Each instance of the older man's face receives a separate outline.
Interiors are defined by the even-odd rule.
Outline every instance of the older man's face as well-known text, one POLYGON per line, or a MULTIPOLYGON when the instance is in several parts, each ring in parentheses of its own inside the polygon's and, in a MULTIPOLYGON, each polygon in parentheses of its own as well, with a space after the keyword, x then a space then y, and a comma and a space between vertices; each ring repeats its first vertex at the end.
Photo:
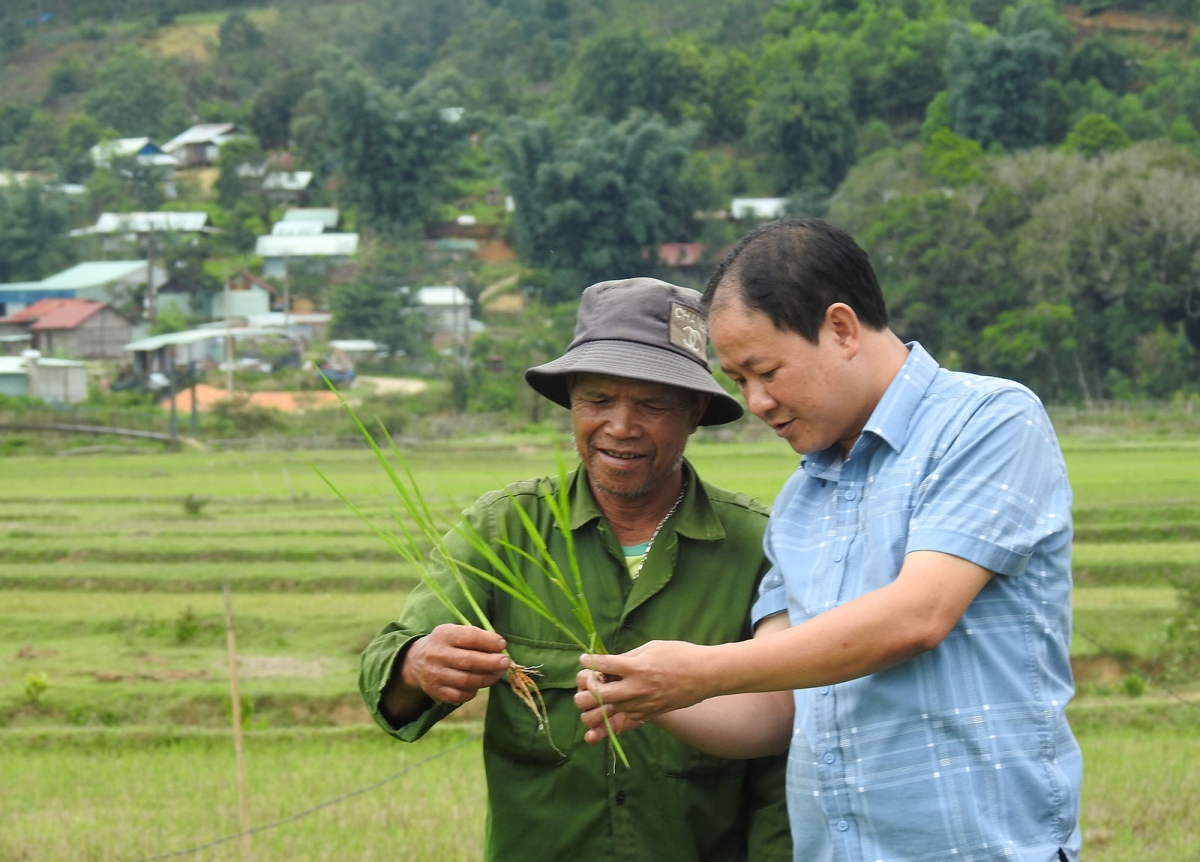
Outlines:
POLYGON ((655 493, 666 486, 668 480, 680 467, 688 436, 696 429, 702 406, 694 392, 669 385, 595 374, 581 374, 573 379, 570 391, 575 444, 593 485, 598 491, 620 497, 633 498, 655 493))

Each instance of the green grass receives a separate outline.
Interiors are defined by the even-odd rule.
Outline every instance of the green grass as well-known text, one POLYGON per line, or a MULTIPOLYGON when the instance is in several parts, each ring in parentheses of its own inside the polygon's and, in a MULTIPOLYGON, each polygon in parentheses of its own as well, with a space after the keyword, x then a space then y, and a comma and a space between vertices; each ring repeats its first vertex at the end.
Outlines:
MULTIPOLYGON (((110 733, 77 735, 0 735, 0 807, 4 812, 4 828, 0 830, 0 860, 128 860, 188 849, 240 831, 233 751, 229 740, 220 736, 125 735, 110 733)), ((436 731, 418 745, 402 745, 377 732, 251 733, 245 743, 251 828, 275 822, 411 767, 410 771, 386 785, 252 838, 254 858, 288 860, 381 860, 404 859, 473 860, 481 858, 485 789, 477 742, 465 730, 436 731)), ((235 860, 241 858, 238 840, 184 858, 235 860)))
MULTIPOLYGON (((483 697, 458 712, 448 731, 413 747, 392 742, 371 725, 356 689, 356 658, 371 635, 397 612, 417 577, 330 492, 311 467, 315 464, 375 519, 391 520, 391 487, 367 450, 309 452, 199 452, 7 458, 0 462, 0 800, 0 859, 127 859, 194 846, 236 830, 221 583, 232 583, 247 724, 253 823, 263 823, 372 782, 441 747, 482 715, 483 697), (27 693, 28 681, 45 674, 45 692, 27 693), (198 515, 185 510, 188 494, 200 502, 198 515)), ((1176 608, 1175 584, 1200 575, 1200 446, 1188 439, 1097 440, 1081 436, 1063 440, 1075 494, 1076 524, 1073 656, 1081 692, 1069 709, 1086 757, 1084 812, 1088 861, 1184 858, 1197 855, 1197 732, 1200 706, 1181 702, 1189 687, 1163 687, 1153 677, 1154 661, 1176 608), (1124 695, 1121 681, 1135 670, 1150 680, 1141 698, 1124 695)), ((254 839, 261 859, 479 858, 484 803, 482 770, 475 742, 469 750, 417 769, 402 780, 254 839)), ((405 452, 424 491, 448 519, 484 491, 523 477, 554 472, 556 437, 513 436, 412 447, 405 452)), ((724 443, 700 435, 688 453, 707 480, 771 501, 799 461, 780 441, 724 443)), ((206 850, 202 858, 236 859, 237 842, 206 850)))
MULTIPOLYGON (((201 845, 239 831, 232 745, 222 735, 150 732, 16 733, 0 733, 0 769, 9 779, 0 788, 6 827, 0 834, 0 859, 68 859, 127 860, 201 845)), ((478 741, 444 755, 449 747, 465 741, 473 728, 440 729, 415 745, 399 744, 372 730, 250 732, 245 742, 252 827, 278 821, 411 767, 411 771, 382 786, 252 838, 256 858, 300 860, 377 859, 480 859, 485 796, 478 741)), ((1200 773, 1193 767, 1200 753, 1196 706, 1184 703, 1160 712, 1156 719, 1128 727, 1118 721, 1075 721, 1086 760, 1082 820, 1088 862, 1158 861, 1194 858, 1200 851, 1200 773)), ((237 841, 206 850, 203 859, 236 860, 237 841)))
POLYGON ((1133 656, 1152 656, 1162 647, 1165 634, 1165 620, 1176 611, 1175 590, 1161 587, 1077 587, 1073 594, 1074 635, 1072 641, 1072 656, 1090 656, 1104 653, 1133 656))
POLYGON ((1200 858, 1200 771, 1194 767, 1200 759, 1200 703, 1178 706, 1185 718, 1180 726, 1077 730, 1085 761, 1081 822, 1085 841, 1083 858, 1091 862, 1125 862, 1130 859, 1151 862, 1200 858))

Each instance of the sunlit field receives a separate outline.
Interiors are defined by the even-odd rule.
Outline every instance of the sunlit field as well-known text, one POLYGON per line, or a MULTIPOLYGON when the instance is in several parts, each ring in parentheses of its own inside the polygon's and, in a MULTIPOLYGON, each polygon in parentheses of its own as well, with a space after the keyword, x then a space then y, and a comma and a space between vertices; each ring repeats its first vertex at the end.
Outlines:
MULTIPOLYGON (((240 661, 252 825, 261 828, 409 769, 394 780, 252 836, 255 859, 478 859, 486 801, 478 739, 480 703, 417 745, 395 743, 371 725, 355 688, 357 656, 374 631, 398 612, 415 577, 324 484, 314 465, 381 524, 393 518, 386 480, 366 450, 307 453, 168 453, 119 456, 8 458, 0 465, 0 860, 138 859, 204 845, 238 831, 221 584, 231 584, 240 661)), ((1186 440, 1127 440, 1116 444, 1065 438, 1077 523, 1074 657, 1081 691, 1070 713, 1087 757, 1083 818, 1088 861, 1200 858, 1200 704, 1189 681, 1159 681, 1155 662, 1177 609, 1177 584, 1200 575, 1200 448, 1186 440)), ((555 470, 555 445, 537 441, 415 447, 406 454, 433 504, 449 518, 483 492, 509 481, 555 470)), ((780 442, 724 443, 699 440, 688 453, 707 480, 771 501, 799 459, 780 442)), ((187 859, 239 859, 239 841, 214 845, 187 859)))

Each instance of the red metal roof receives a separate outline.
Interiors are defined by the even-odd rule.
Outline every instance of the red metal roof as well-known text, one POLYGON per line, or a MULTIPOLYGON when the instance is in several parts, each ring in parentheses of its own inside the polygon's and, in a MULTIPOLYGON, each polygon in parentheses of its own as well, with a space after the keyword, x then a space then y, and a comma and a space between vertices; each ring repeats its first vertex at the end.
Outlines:
POLYGON ((1 319, 0 323, 31 323, 30 332, 52 330, 68 330, 76 328, 104 307, 104 303, 89 300, 54 298, 40 300, 13 314, 1 319))
POLYGON ((73 300, 62 298, 48 298, 37 301, 21 310, 0 319, 0 323, 9 324, 33 323, 46 314, 56 309, 62 304, 73 300))

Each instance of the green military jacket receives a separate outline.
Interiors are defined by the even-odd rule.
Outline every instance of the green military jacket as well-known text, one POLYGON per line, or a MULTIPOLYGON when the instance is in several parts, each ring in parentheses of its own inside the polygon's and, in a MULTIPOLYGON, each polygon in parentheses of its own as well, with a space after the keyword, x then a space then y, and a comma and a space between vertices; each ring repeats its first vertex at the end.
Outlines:
MULTIPOLYGON (((649 724, 621 737, 631 768, 615 764, 608 745, 590 746, 583 741, 584 728, 572 700, 581 650, 541 617, 479 578, 471 589, 518 664, 540 667, 539 685, 547 706, 551 740, 504 680, 491 688, 484 726, 484 759, 489 791, 486 858, 496 860, 637 860, 792 860, 784 792, 785 756, 746 762, 706 755, 649 724)), ((571 525, 586 596, 607 651, 621 654, 655 638, 714 644, 750 637, 749 611, 766 565, 761 543, 768 511, 753 499, 700 482, 685 461, 688 483, 682 505, 662 528, 636 581, 630 578, 619 543, 601 513, 582 468, 570 476, 571 525)), ((398 621, 385 626, 361 657, 360 688, 375 720, 390 734, 405 741, 416 740, 454 707, 436 703, 410 723, 393 728, 379 710, 381 693, 409 642, 455 619, 423 585, 413 591, 398 621)), ((522 481, 481 497, 463 519, 488 540, 506 538, 537 556, 514 509, 520 505, 536 524, 565 572, 566 550, 543 495, 558 489, 558 477, 522 481)), ((574 620, 563 596, 530 566, 527 577, 560 619, 574 620)), ((488 565, 453 531, 446 540, 452 556, 484 569, 488 565)), ((448 573, 443 584, 469 619, 472 614, 448 573)))

